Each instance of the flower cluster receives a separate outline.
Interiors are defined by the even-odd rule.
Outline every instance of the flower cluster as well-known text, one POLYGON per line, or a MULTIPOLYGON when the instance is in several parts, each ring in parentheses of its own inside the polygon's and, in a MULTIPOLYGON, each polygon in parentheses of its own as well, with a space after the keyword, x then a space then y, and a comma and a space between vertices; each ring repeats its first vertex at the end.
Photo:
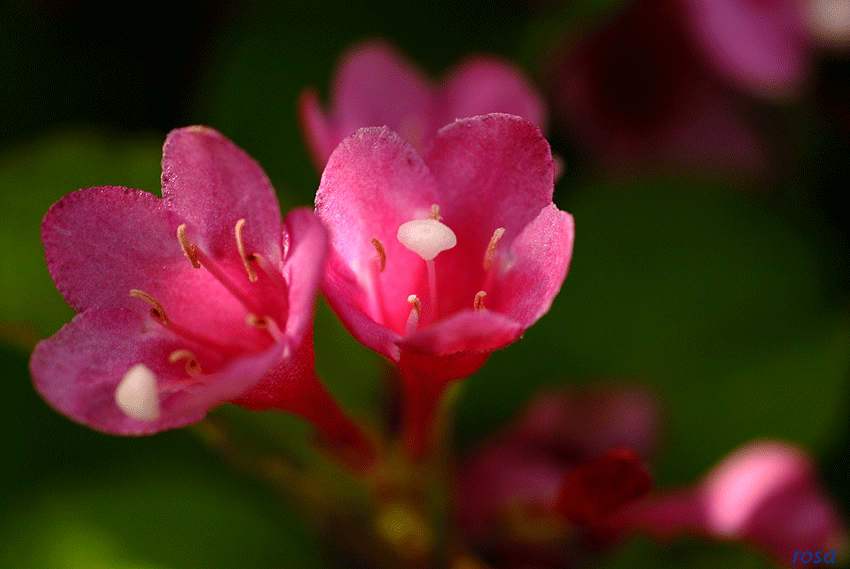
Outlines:
MULTIPOLYGON (((788 564, 795 551, 841 551, 846 529, 835 505, 818 481, 813 460, 798 447, 773 441, 757 441, 733 453, 693 488, 653 491, 651 469, 661 422, 653 395, 627 386, 582 392, 552 392, 536 398, 515 424, 450 467, 437 436, 449 384, 474 375, 494 351, 509 346, 548 312, 571 267, 575 231, 573 217, 553 203, 556 168, 544 131, 547 120, 543 99, 514 67, 497 59, 480 57, 463 62, 439 85, 432 84, 384 43, 370 43, 348 52, 336 74, 329 113, 322 110, 315 91, 305 91, 300 100, 301 125, 321 176, 313 208, 297 208, 282 217, 273 188, 260 166, 225 136, 207 127, 180 128, 167 135, 162 158, 162 196, 113 185, 84 189, 65 196, 48 211, 41 226, 48 268, 57 288, 77 315, 67 326, 35 347, 30 365, 36 388, 59 412, 100 431, 122 435, 149 434, 201 421, 212 407, 228 402, 250 409, 290 412, 310 422, 322 437, 323 447, 373 494, 375 527, 388 523, 427 533, 428 489, 438 481, 453 499, 444 518, 467 548, 493 567, 566 567, 602 553, 640 532, 662 540, 688 533, 754 544, 780 564, 788 564), (316 373, 312 333, 313 307, 319 292, 356 340, 383 356, 400 390, 401 428, 361 424, 336 402, 316 373)), ((735 2, 683 1, 676 9, 642 0, 618 22, 574 51, 563 72, 569 86, 561 95, 580 128, 590 128, 600 113, 611 123, 595 141, 621 158, 685 140, 684 153, 701 154, 721 132, 736 134, 724 157, 749 159, 762 153, 756 134, 735 118, 735 105, 715 81, 699 75, 685 56, 723 61, 722 72, 762 95, 794 91, 804 76, 804 59, 794 41, 763 41, 784 48, 770 52, 777 65, 750 69, 753 57, 761 61, 759 38, 689 36, 675 26, 654 37, 653 49, 664 50, 668 40, 691 46, 663 72, 684 80, 657 101, 661 129, 626 109, 610 115, 608 83, 598 86, 619 37, 643 32, 647 21, 687 16, 695 31, 704 31, 735 2)), ((389 532, 396 559, 421 567, 438 553, 389 532)), ((766 11, 761 35, 788 31, 786 10, 766 11)), ((471 558, 460 552, 452 562, 459 567, 471 558)))

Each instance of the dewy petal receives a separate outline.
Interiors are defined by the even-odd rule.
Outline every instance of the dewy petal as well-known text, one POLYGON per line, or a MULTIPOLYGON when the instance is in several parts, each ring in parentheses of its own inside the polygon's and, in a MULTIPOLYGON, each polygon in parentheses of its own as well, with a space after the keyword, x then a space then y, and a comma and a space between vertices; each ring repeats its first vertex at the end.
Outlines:
POLYGON ((45 399, 58 410, 75 420, 105 432, 124 435, 149 434, 199 421, 212 406, 241 393, 263 374, 273 360, 280 357, 278 346, 257 355, 234 359, 227 368, 204 379, 204 383, 194 383, 186 378, 181 365, 171 364, 164 356, 181 346, 156 326, 146 327, 144 320, 131 310, 119 308, 92 308, 81 313, 52 337, 39 343, 34 350, 30 364, 36 387, 45 399), (161 415, 157 420, 149 422, 130 418, 115 403, 115 390, 126 372, 138 363, 144 363, 154 374, 159 382, 161 415))
POLYGON ((509 316, 527 328, 548 311, 566 276, 572 255, 575 231, 573 218, 569 213, 558 210, 554 203, 544 207, 536 218, 526 226, 510 246, 510 257, 501 269, 504 273, 501 278, 498 290, 491 294, 494 300, 493 309, 509 316))
POLYGON ((496 113, 459 120, 442 128, 426 153, 425 160, 436 178, 440 188, 439 205, 446 225, 453 228, 466 226, 463 230, 466 235, 474 235, 486 245, 496 227, 504 227, 506 231, 504 237, 509 242, 552 201, 554 185, 554 166, 549 145, 538 128, 526 120, 516 116, 496 113), (474 218, 475 228, 468 222, 474 218))
POLYGON ((394 359, 398 356, 387 352, 387 340, 398 338, 402 332, 410 309, 406 299, 421 281, 425 268, 422 259, 398 242, 396 235, 400 225, 410 220, 428 218, 431 204, 438 203, 438 194, 432 174, 416 151, 398 135, 385 128, 366 128, 342 142, 332 155, 323 174, 316 197, 316 215, 329 227, 333 251, 327 267, 323 288, 331 305, 349 329, 368 346, 394 359), (392 287, 380 287, 376 265, 376 251, 371 241, 374 237, 383 244, 386 255, 385 275, 391 275, 392 287))
MULTIPOLYGON (((441 129, 425 159, 438 181, 440 189, 439 204, 443 222, 457 234, 457 246, 441 254, 437 268, 441 317, 469 307, 486 278, 482 263, 485 252, 496 228, 504 228, 499 249, 506 250, 517 236, 552 202, 554 166, 548 144, 537 127, 521 118, 500 113, 459 120, 441 129), (439 274, 452 275, 450 279, 440 279, 439 274)), ((487 296, 485 307, 500 300, 487 296)), ((486 290, 488 295, 502 289, 496 284, 496 290, 486 290)))
POLYGON ((165 209, 162 200, 147 192, 118 187, 96 187, 77 191, 63 197, 50 208, 44 218, 41 229, 48 269, 58 289, 70 306, 78 311, 94 306, 126 306, 131 302, 130 289, 141 289, 156 296, 161 286, 161 274, 172 273, 182 267, 191 270, 172 231, 177 225, 175 218, 165 209), (163 272, 157 276, 154 267, 163 272))
POLYGON ((547 108, 543 98, 529 81, 517 68, 494 57, 477 56, 467 59, 453 70, 445 80, 439 98, 435 128, 449 124, 457 119, 477 116, 490 113, 502 113, 524 117, 545 132, 548 123, 547 108))
POLYGON ((225 137, 211 128, 196 126, 174 130, 168 135, 163 150, 162 192, 166 206, 195 229, 199 238, 199 244, 215 257, 231 256, 236 250, 234 228, 238 219, 247 219, 242 233, 245 245, 250 252, 261 253, 273 266, 278 267, 282 256, 281 245, 282 225, 279 207, 275 192, 262 168, 245 152, 225 137))

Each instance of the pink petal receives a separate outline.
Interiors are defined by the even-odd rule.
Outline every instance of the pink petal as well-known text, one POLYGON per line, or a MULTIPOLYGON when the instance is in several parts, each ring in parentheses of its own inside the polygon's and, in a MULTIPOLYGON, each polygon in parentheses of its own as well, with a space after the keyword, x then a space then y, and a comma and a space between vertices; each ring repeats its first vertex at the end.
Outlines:
POLYGON ((326 116, 321 106, 316 89, 307 88, 300 94, 297 105, 298 109, 299 123, 304 137, 307 143, 309 152, 316 168, 321 173, 329 157, 340 141, 332 124, 331 118, 326 116))
POLYGON ((537 216, 542 208, 552 203, 554 166, 549 145, 538 128, 526 120, 519 117, 502 114, 491 114, 459 120, 442 128, 425 156, 425 160, 436 178, 440 188, 439 203, 446 224, 457 232, 474 237, 486 247, 496 227, 504 227, 506 232, 503 238, 511 242, 521 230, 537 216))
POLYGON ((234 359, 225 370, 207 377, 201 385, 187 380, 182 363, 171 364, 167 355, 182 346, 157 326, 146 326, 143 319, 128 309, 92 308, 81 313, 52 337, 39 343, 33 353, 30 364, 36 387, 45 399, 59 411, 80 422, 105 432, 123 435, 149 434, 199 421, 212 406, 241 393, 261 376, 280 355, 280 348, 276 347, 254 356, 234 359), (128 417, 115 403, 115 390, 126 372, 137 363, 143 363, 157 376, 160 392, 162 415, 157 421, 147 422, 128 417))
POLYGON ((42 236, 48 268, 58 289, 72 308, 81 311, 91 306, 131 306, 137 301, 129 296, 130 289, 141 289, 155 296, 159 293, 165 276, 184 270, 191 270, 174 233, 177 223, 173 215, 166 211, 162 200, 147 192, 117 187, 96 187, 77 191, 63 197, 49 209, 42 223, 42 236))
POLYGON ((404 350, 437 355, 447 355, 459 352, 471 352, 488 353, 511 344, 522 335, 524 328, 520 323, 504 315, 488 310, 476 312, 470 309, 458 312, 439 322, 405 337, 396 343, 404 350))
POLYGON ((286 336, 290 343, 289 349, 294 351, 302 343, 307 332, 311 325, 316 293, 320 284, 328 252, 329 242, 328 231, 309 208, 298 208, 288 213, 284 220, 288 242, 288 248, 282 272, 288 286, 288 314, 285 326, 286 336))
POLYGON ((195 229, 193 233, 200 237, 197 244, 215 259, 238 255, 234 230, 237 220, 244 218, 243 238, 247 250, 264 255, 273 266, 280 266, 282 222, 275 192, 261 167, 245 152, 215 130, 205 127, 194 126, 175 130, 170 133, 163 148, 163 168, 162 179, 163 197, 168 207, 195 229))
MULTIPOLYGON (((328 161, 316 197, 316 215, 329 227, 333 249, 326 273, 324 288, 329 301, 349 329, 356 328, 355 334, 365 342, 370 341, 380 343, 403 332, 410 308, 406 298, 411 294, 424 294, 417 289, 423 280, 425 265, 421 258, 398 242, 396 235, 400 225, 410 220, 427 218, 432 204, 438 202, 436 185, 428 168, 412 147, 386 128, 366 128, 342 142, 328 161), (386 266, 382 273, 378 272, 377 253, 371 238, 379 239, 386 253, 386 266), (356 315, 357 311, 365 313, 366 319, 356 315)), ((388 356, 393 356, 375 345, 366 344, 388 356)))
POLYGON ((573 218, 569 213, 558 210, 554 203, 544 207, 534 220, 526 226, 510 246, 510 256, 500 268, 505 274, 501 277, 493 308, 515 319, 525 327, 529 327, 548 311, 566 276, 572 255, 575 231, 573 218))
POLYGON ((428 79, 385 42, 376 41, 362 45, 348 52, 340 62, 335 77, 331 99, 333 107, 330 114, 334 119, 337 141, 340 141, 363 127, 386 126, 420 150, 424 141, 432 135, 433 91, 428 79))
POLYGON ((712 64, 731 79, 758 94, 773 97, 785 97, 799 91, 805 78, 808 57, 804 24, 799 4, 794 0, 682 0, 691 34, 712 64))
POLYGON ((435 129, 459 119, 491 113, 503 113, 523 117, 541 129, 546 131, 547 123, 547 106, 533 84, 514 66, 497 58, 480 56, 467 59, 454 69, 445 80, 438 99, 439 103, 434 123, 435 129))

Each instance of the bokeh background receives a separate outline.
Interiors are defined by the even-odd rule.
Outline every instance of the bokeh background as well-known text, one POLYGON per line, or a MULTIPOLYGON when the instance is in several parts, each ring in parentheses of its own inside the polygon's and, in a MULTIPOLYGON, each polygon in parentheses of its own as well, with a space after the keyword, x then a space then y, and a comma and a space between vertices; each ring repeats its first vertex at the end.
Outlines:
MULTIPOLYGON (((630 0, 386 2, 380 0, 228 3, 223 1, 152 3, 106 8, 100 2, 0 0, 0 425, 0 567, 51 569, 179 569, 332 567, 320 538, 285 497, 220 458, 192 428, 141 439, 109 437, 75 424, 52 411, 33 390, 27 368, 29 349, 73 317, 46 272, 39 234, 40 219, 51 204, 76 188, 119 184, 158 193, 162 141, 170 129, 191 124, 210 124, 244 148, 264 166, 280 196, 283 210, 311 203, 318 181, 296 122, 296 98, 303 87, 316 86, 325 97, 338 55, 360 40, 383 37, 434 78, 470 53, 493 53, 516 62, 554 103, 560 99, 551 79, 558 59, 629 7, 630 0)), ((825 482, 845 508, 850 504, 850 413, 848 407, 850 333, 846 188, 850 161, 848 110, 850 48, 814 50, 809 81, 794 100, 761 100, 736 91, 762 126, 777 156, 757 173, 656 163, 623 169, 598 159, 578 131, 553 119, 549 140, 566 165, 554 200, 576 217, 577 237, 571 271, 550 313, 513 346, 497 352, 463 389, 456 419, 456 452, 464 453, 506 424, 535 392, 543 387, 632 383, 654 392, 664 410, 664 433, 652 462, 659 488, 692 483, 737 446, 758 437, 780 438, 803 446, 819 459, 825 482)), ((322 301, 315 326, 318 369, 332 390, 355 414, 368 417, 380 406, 382 361, 349 338, 322 301)), ((731 544, 711 544, 685 539, 663 546, 636 538, 599 567, 769 567, 762 555, 731 544)), ((287 454, 304 455, 309 435, 298 419, 226 408, 213 413, 287 454)), ((641 114, 649 83, 637 81, 631 112, 641 114)))

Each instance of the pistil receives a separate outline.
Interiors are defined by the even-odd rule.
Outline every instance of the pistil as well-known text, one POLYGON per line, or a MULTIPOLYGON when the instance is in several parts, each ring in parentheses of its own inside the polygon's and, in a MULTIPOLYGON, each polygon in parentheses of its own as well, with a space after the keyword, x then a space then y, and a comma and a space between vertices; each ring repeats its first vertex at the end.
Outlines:
POLYGON ((151 370, 143 364, 139 363, 126 372, 115 391, 115 400, 118 407, 129 417, 143 421, 150 422, 158 420, 161 415, 161 410, 158 396, 157 381, 155 376, 151 370))
POLYGON ((397 233, 397 238, 405 247, 418 255, 425 261, 428 274, 428 280, 431 309, 435 319, 438 313, 438 301, 437 296, 436 273, 434 259, 440 252, 456 247, 457 241, 455 233, 447 226, 440 221, 439 207, 436 203, 431 206, 430 219, 408 221, 400 226, 397 233))

